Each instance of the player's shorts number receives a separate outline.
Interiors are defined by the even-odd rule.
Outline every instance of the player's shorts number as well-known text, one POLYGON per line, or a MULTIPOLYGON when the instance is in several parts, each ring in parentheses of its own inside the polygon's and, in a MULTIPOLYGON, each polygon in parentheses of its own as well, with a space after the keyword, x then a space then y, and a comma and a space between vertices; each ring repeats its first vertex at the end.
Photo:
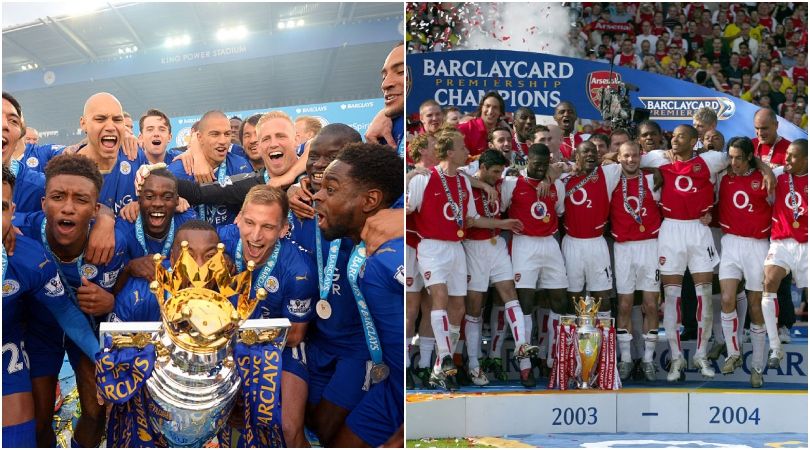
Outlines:
POLYGON ((24 344, 22 341, 19 349, 13 341, 2 345, 2 354, 9 350, 10 354, 9 363, 7 367, 7 374, 12 374, 21 370, 25 367, 31 368, 30 367, 28 356, 24 348, 24 344), (22 361, 20 361, 20 357, 22 354, 22 361))
POLYGON ((740 424, 746 424, 753 422, 754 425, 758 425, 760 420, 759 412, 759 408, 755 408, 749 412, 745 407, 741 407, 735 408, 727 406, 722 408, 717 406, 711 406, 710 411, 713 415, 709 422, 711 424, 731 424, 735 423, 740 424))
POLYGON ((598 420, 596 407, 589 407, 587 408, 579 407, 577 408, 553 408, 552 412, 556 415, 551 425, 557 426, 564 425, 595 425, 598 420))

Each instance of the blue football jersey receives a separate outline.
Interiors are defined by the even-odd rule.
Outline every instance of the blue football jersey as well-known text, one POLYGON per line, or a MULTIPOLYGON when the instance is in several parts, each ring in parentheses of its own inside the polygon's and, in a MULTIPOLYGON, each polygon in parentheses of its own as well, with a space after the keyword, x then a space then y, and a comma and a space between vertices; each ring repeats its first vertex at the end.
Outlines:
MULTIPOLYGON (((146 278, 130 277, 116 296, 114 310, 110 317, 110 321, 123 322, 144 321, 149 322, 162 320, 159 306, 154 295, 149 288, 149 282, 146 278)), ((162 263, 164 268, 169 269, 171 264, 168 259, 164 259, 162 263)))
MULTIPOLYGON (((281 238, 276 245, 281 245, 277 261, 262 287, 257 285, 264 265, 255 268, 252 274, 251 299, 255 297, 256 288, 263 287, 267 292, 267 298, 258 305, 251 318, 287 318, 292 322, 307 322, 313 318, 314 307, 318 297, 317 276, 317 271, 313 260, 306 250, 287 239, 281 238)), ((239 231, 237 225, 233 224, 220 228, 219 233, 221 242, 225 245, 226 252, 234 261, 239 238, 239 231)))
POLYGON ((64 145, 50 144, 26 144, 24 155, 21 161, 30 169, 44 173, 45 167, 52 157, 58 155, 65 147, 64 145))
POLYGON ((376 327, 383 350, 383 358, 385 362, 391 369, 391 379, 401 381, 404 368, 404 349, 402 344, 405 336, 402 324, 404 323, 404 286, 405 280, 404 257, 404 238, 399 238, 388 241, 380 246, 375 253, 367 258, 358 276, 358 285, 364 297, 376 327))
MULTIPOLYGON (((126 245, 128 259, 133 259, 162 252, 167 239, 173 240, 174 236, 168 234, 162 239, 156 239, 149 236, 144 233, 144 242, 147 248, 145 252, 136 235, 136 224, 128 221, 120 217, 116 218, 116 225, 117 233, 127 236, 126 245)), ((196 215, 192 208, 183 213, 175 213, 173 218, 175 234, 183 223, 189 220, 196 219, 196 215)))
POLYGON ((2 289, 3 309, 3 366, 5 370, 3 377, 3 394, 30 391, 30 382, 28 374, 28 358, 23 347, 25 308, 35 308, 51 315, 70 338, 92 359, 99 347, 97 339, 84 314, 67 294, 66 290, 59 277, 54 262, 50 260, 41 244, 35 240, 22 236, 17 236, 14 255, 8 257, 8 268, 4 276, 2 289))
POLYGON ((22 213, 39 211, 43 210, 41 201, 45 194, 45 178, 44 173, 31 168, 25 164, 24 160, 12 161, 10 167, 16 178, 15 185, 13 192, 13 201, 16 207, 16 212, 22 213))
POLYGON ((115 164, 108 173, 102 173, 104 182, 98 200, 98 202, 107 206, 113 210, 116 216, 124 206, 137 199, 135 188, 135 179, 137 170, 144 164, 150 164, 141 150, 139 148, 137 157, 134 161, 130 161, 123 152, 123 150, 119 150, 118 156, 115 164))
MULTIPOLYGON (((213 205, 205 204, 196 206, 205 213, 205 217, 198 213, 199 218, 207 221, 216 227, 227 225, 232 223, 239 211, 239 208, 230 208, 224 205, 213 205)), ((228 153, 224 162, 225 166, 225 183, 230 182, 229 177, 234 175, 253 172, 253 168, 247 160, 233 153, 228 153)), ((183 180, 194 181, 193 175, 186 173, 184 169, 181 161, 175 161, 168 166, 168 170, 172 172, 177 178, 183 180)), ((218 174, 218 168, 213 171, 216 178, 218 174)))
MULTIPOLYGON (((347 276, 346 268, 354 245, 350 239, 342 239, 328 299, 331 309, 331 316, 327 319, 317 318, 308 331, 308 338, 310 342, 332 352, 351 358, 368 359, 369 355, 365 340, 360 317, 347 276)), ((315 253, 316 249, 315 234, 317 223, 314 219, 299 220, 294 214, 291 223, 291 239, 310 252, 312 258, 316 258, 315 253)), ((329 241, 322 240, 321 250, 324 266, 328 259, 329 241)), ((315 276, 317 283, 317 266, 315 276)))

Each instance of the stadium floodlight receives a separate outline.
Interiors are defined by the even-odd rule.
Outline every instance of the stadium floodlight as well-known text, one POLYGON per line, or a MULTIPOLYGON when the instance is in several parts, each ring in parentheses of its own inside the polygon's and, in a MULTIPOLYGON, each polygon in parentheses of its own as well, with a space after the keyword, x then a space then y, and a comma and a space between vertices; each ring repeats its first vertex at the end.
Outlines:
POLYGON ((244 25, 240 25, 233 29, 233 35, 235 39, 242 39, 246 37, 248 33, 247 29, 244 25))
POLYGON ((299 19, 297 22, 297 27, 301 27, 304 26, 305 23, 303 19, 299 19))
POLYGON ((287 21, 287 28, 294 28, 295 26, 295 21, 291 19, 287 21))
POLYGON ((286 24, 283 21, 279 21, 277 27, 278 25, 278 29, 282 29, 282 30, 286 28, 286 24))

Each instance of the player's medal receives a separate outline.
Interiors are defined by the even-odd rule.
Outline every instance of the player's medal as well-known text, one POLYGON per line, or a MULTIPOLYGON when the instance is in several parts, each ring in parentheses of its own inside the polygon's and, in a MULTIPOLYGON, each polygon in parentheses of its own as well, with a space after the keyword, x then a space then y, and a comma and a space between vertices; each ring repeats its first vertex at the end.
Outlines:
MULTIPOLYGON (((488 201, 484 198, 484 194, 482 191, 482 196, 481 198, 485 216, 488 218, 492 218, 496 216, 496 213, 489 210, 488 201)), ((492 245, 496 245, 497 240, 495 235, 496 231, 494 230, 491 232, 493 233, 489 241, 492 245)))
POLYGON ((639 181, 638 189, 639 193, 638 200, 638 211, 634 210, 630 204, 629 205, 627 190, 627 177, 622 173, 621 177, 623 198, 625 211, 632 216, 635 221, 639 224, 639 232, 645 232, 646 228, 642 222, 643 218, 639 212, 642 208, 645 194, 643 179, 644 175, 640 174, 638 177, 639 181))
POLYGON ((492 245, 496 245, 497 241, 497 239, 494 235, 493 237, 491 237, 489 241, 492 245))
POLYGON ((799 220, 800 214, 797 196, 794 185, 793 179, 793 175, 789 173, 789 182, 790 196, 791 206, 793 213, 794 221, 792 222, 792 226, 794 229, 798 229, 800 225, 799 220))
POLYGON ((455 202, 450 191, 443 169, 439 166, 437 166, 437 171, 448 201, 448 203, 453 211, 454 219, 458 226, 457 236, 460 238, 464 238, 464 226, 463 195, 461 184, 461 175, 457 173, 456 176, 456 183, 458 191, 458 203, 455 202))
POLYGON ((550 217, 547 215, 549 214, 545 215, 542 219, 542 220, 544 223, 548 223, 550 221, 550 217))
POLYGON ((386 379, 390 375, 390 370, 388 366, 384 363, 379 363, 372 366, 370 370, 370 375, 372 383, 376 384, 386 379))
POLYGON ((326 320, 330 318, 332 314, 332 310, 331 306, 328 301, 324 299, 320 299, 316 305, 316 312, 319 318, 326 320))

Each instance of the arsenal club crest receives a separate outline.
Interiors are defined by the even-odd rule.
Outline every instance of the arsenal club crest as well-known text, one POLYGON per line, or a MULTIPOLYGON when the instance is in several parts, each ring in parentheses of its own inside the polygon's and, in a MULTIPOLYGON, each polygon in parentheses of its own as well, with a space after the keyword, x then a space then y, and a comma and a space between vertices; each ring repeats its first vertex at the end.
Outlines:
POLYGON ((586 88, 589 95, 589 99, 592 105, 597 111, 600 110, 600 106, 602 89, 605 88, 610 87, 621 81, 621 76, 619 73, 603 70, 591 72, 586 79, 586 88))
POLYGON ((664 256, 660 256, 659 259, 659 265, 663 266, 666 262, 666 258, 664 256))
POLYGON ((759 180, 753 180, 751 183, 751 188, 754 190, 759 190, 761 186, 761 184, 759 180))
POLYGON ((430 271, 426 271, 424 274, 425 281, 426 280, 430 280, 431 274, 431 272, 430 271))
POLYGON ((519 282, 521 278, 521 274, 520 273, 516 273, 514 279, 515 277, 515 282, 519 282))
POLYGON ((700 164, 695 164, 693 167, 693 172, 698 173, 702 169, 702 165, 700 164))

